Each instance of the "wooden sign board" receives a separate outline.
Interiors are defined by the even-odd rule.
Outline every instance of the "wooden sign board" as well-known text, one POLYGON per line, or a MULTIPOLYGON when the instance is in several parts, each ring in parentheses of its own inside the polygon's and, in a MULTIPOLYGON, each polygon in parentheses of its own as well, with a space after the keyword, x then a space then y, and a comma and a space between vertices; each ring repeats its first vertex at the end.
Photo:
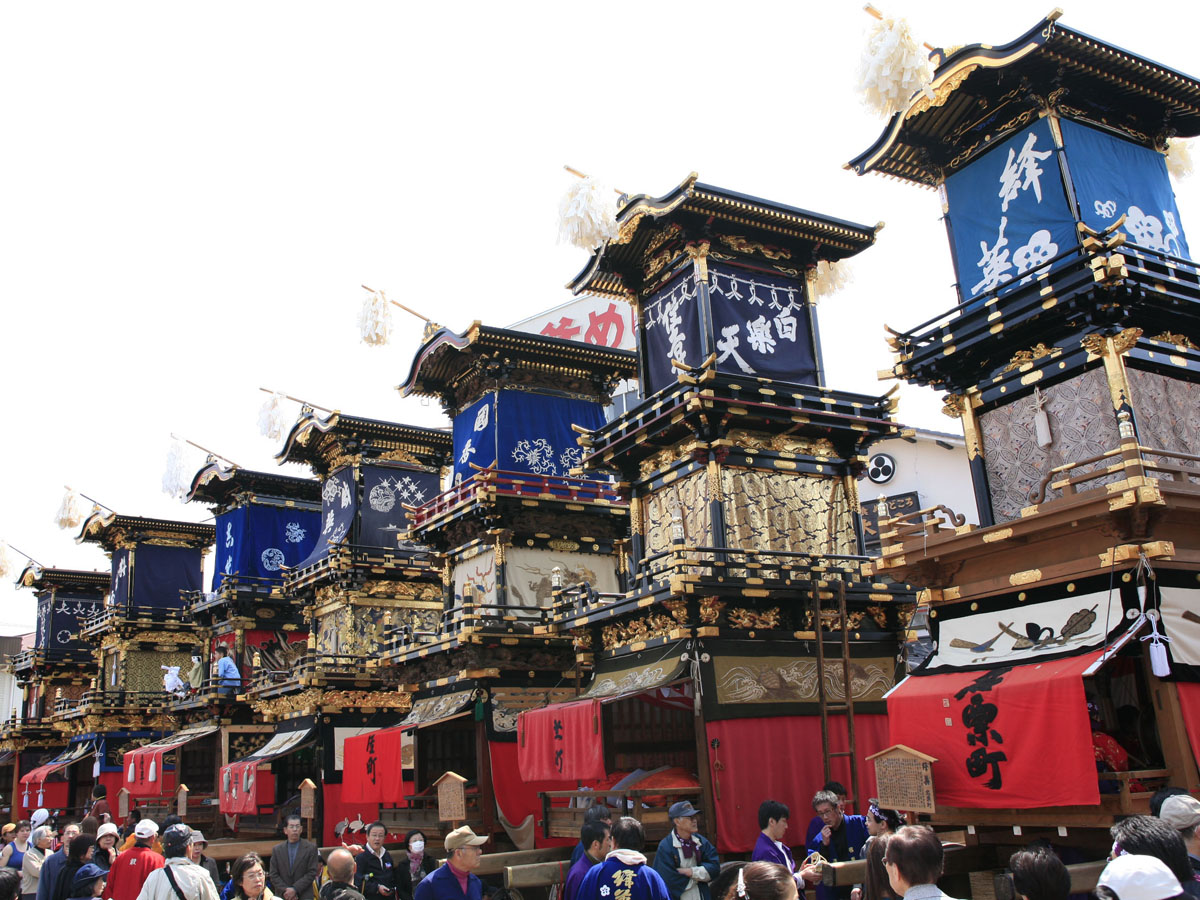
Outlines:
POLYGON ((300 784, 300 817, 309 821, 315 817, 315 803, 316 785, 311 779, 305 778, 300 784))
POLYGON ((447 771, 434 783, 437 790, 439 821, 452 823, 466 820, 465 783, 467 779, 455 773, 447 771))
POLYGON ((186 819, 188 812, 188 797, 189 791, 186 784, 180 784, 176 791, 177 809, 177 814, 182 818, 186 819))
POLYGON ((906 746, 897 744, 866 758, 875 763, 878 803, 881 808, 924 813, 936 812, 932 776, 932 764, 936 759, 906 746))
POLYGON ((126 788, 122 787, 117 796, 117 808, 119 817, 122 822, 128 817, 129 812, 130 791, 126 788))

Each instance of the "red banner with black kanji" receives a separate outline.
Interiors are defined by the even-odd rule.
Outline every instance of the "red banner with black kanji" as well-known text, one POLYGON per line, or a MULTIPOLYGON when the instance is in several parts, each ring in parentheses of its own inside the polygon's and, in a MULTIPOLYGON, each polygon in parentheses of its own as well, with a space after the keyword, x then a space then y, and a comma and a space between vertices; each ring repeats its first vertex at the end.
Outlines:
POLYGON ((1092 736, 1082 676, 1104 651, 1097 651, 1063 659, 976 671, 909 677, 887 697, 890 743, 904 745, 936 758, 933 768, 934 794, 939 806, 986 808, 1027 808, 1098 804, 1099 788, 1092 736))
POLYGON ((387 806, 402 804, 405 800, 405 785, 403 779, 402 754, 403 728, 389 728, 347 738, 344 743, 342 801, 349 802, 377 803, 387 806))
POLYGON ((518 719, 518 760, 521 777, 527 781, 550 780, 593 780, 605 777, 600 701, 589 699, 522 711, 518 719))

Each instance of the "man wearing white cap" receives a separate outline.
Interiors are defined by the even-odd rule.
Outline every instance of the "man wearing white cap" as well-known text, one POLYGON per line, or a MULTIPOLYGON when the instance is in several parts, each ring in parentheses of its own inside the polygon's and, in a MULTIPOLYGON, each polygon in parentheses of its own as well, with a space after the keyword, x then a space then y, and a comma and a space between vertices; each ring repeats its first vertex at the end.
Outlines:
POLYGON ((135 843, 133 847, 121 853, 111 869, 105 894, 113 900, 136 900, 150 874, 164 865, 165 861, 163 857, 152 849, 152 843, 158 833, 158 824, 149 819, 141 819, 134 828, 135 843))
POLYGON ((1162 820, 1179 832, 1186 845, 1193 872, 1200 874, 1200 801, 1187 793, 1168 797, 1161 806, 1159 816, 1162 820))
POLYGON ((445 835, 444 844, 447 855, 446 863, 424 878, 414 891, 414 900, 482 900, 482 882, 474 872, 479 867, 482 856, 482 846, 489 839, 476 835, 469 826, 462 826, 445 835))
POLYGON ((1129 854, 1118 856, 1108 863, 1100 875, 1095 893, 1099 900, 1167 900, 1181 896, 1183 892, 1178 880, 1164 862, 1153 856, 1129 854))

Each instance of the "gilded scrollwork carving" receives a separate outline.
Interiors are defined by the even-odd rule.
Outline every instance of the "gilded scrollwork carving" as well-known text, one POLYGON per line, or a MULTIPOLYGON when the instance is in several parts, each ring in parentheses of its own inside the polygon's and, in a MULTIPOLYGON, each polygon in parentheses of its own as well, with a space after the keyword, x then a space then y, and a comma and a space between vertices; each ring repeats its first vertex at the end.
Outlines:
POLYGON ((960 394, 948 394, 943 397, 943 406, 942 413, 951 418, 961 418, 964 414, 966 410, 966 401, 964 396, 960 394))
POLYGON ((763 610, 758 610, 740 607, 734 607, 728 612, 727 621, 731 627, 739 629, 776 629, 780 627, 782 620, 781 612, 779 606, 763 610))
POLYGON ((1153 340, 1187 348, 1191 350, 1196 350, 1200 348, 1185 335, 1166 331, 1151 338, 1153 340))
POLYGON ((1060 347, 1048 347, 1045 343, 1039 342, 1028 350, 1017 351, 1002 371, 1007 372, 1017 369, 1026 364, 1048 356, 1052 353, 1061 351, 1060 347))
POLYGON ((736 251, 748 254, 758 253, 770 260, 791 259, 791 251, 785 248, 775 247, 751 240, 739 235, 717 235, 718 239, 727 246, 736 251))
POLYGON ((736 447, 749 450, 769 451, 816 457, 830 457, 838 455, 832 442, 826 438, 815 438, 798 435, 774 434, 735 428, 728 432, 727 439, 736 447))
POLYGON ((705 597, 700 599, 699 608, 699 618, 702 625, 716 625, 723 610, 727 604, 715 597, 705 597))
POLYGON ((593 647, 593 640, 591 631, 586 628, 580 627, 571 630, 572 644, 573 649, 577 651, 590 651, 593 647))
POLYGON ((604 626, 601 633, 602 646, 606 651, 639 642, 668 637, 678 624, 671 616, 663 614, 652 614, 647 616, 620 623, 604 626))
POLYGON ((662 605, 679 624, 686 625, 688 620, 687 604, 685 600, 680 599, 664 601, 662 605))

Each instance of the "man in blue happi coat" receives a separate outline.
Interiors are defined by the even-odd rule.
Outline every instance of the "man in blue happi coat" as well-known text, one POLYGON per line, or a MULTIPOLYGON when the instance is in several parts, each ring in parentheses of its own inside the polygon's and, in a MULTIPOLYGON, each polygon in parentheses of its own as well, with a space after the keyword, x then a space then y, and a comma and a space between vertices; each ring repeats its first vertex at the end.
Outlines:
POLYGON ((709 883, 720 873, 720 862, 715 846, 698 833, 697 822, 698 812, 689 801, 679 801, 669 808, 668 813, 673 825, 672 831, 660 842, 656 852, 654 867, 666 884, 672 900, 710 900, 709 883))
MULTIPOLYGON (((812 806, 814 810, 823 823, 821 830, 808 842, 806 849, 808 853, 818 853, 829 862, 857 860, 869 836, 865 815, 845 815, 839 797, 831 791, 819 791, 814 797, 812 806)), ((851 885, 834 888, 818 882, 816 890, 818 900, 850 900, 851 885)))
POLYGON ((643 852, 645 844, 644 832, 641 823, 632 817, 620 817, 612 826, 612 837, 616 848, 608 853, 604 862, 591 868, 584 877, 576 900, 671 900, 666 884, 653 867, 649 866, 643 852))

